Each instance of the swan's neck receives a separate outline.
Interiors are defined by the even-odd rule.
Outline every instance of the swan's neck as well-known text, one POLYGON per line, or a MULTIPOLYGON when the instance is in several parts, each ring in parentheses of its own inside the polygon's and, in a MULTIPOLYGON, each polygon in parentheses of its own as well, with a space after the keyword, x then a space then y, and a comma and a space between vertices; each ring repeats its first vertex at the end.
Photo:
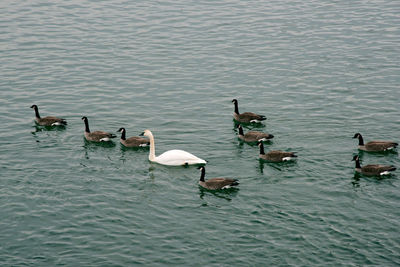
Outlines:
POLYGON ((260 143, 260 155, 264 155, 265 154, 264 150, 264 146, 263 143, 260 143))
POLYGON ((243 128, 242 127, 238 127, 239 131, 239 135, 242 136, 244 136, 243 128))
POLYGON ((35 113, 36 118, 40 119, 41 118, 39 114, 38 108, 36 107, 34 107, 35 113))
POLYGON ((355 168, 357 169, 361 169, 361 166, 358 158, 357 160, 356 158, 355 163, 355 168))
POLYGON ((202 168, 201 171, 200 181, 203 182, 205 182, 205 168, 202 168))
POLYGON ((121 133, 121 138, 119 139, 126 140, 126 133, 124 129, 121 133))
POLYGON ((84 120, 85 126, 85 132, 90 133, 89 124, 88 125, 88 120, 86 120, 88 119, 84 120))
POLYGON ((364 144, 363 138, 360 134, 358 137, 359 141, 359 146, 363 146, 364 144))
POLYGON ((155 145, 154 136, 151 134, 148 136, 150 141, 150 145, 149 160, 151 161, 155 161, 155 145))
POLYGON ((237 114, 241 114, 239 112, 238 106, 238 103, 236 102, 234 102, 234 106, 235 106, 234 112, 237 114))

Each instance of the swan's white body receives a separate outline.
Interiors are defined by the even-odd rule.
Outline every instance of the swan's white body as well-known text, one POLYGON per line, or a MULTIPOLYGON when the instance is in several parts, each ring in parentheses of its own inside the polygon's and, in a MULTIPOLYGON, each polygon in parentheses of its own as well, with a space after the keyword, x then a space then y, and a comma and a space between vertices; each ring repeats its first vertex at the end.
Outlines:
POLYGON ((158 156, 155 155, 155 146, 154 137, 150 130, 145 130, 143 135, 148 137, 150 141, 149 161, 158 163, 163 165, 174 166, 190 165, 201 164, 206 164, 206 161, 200 158, 199 158, 192 154, 182 150, 169 150, 158 156))
POLYGON ((153 160, 152 160, 150 155, 148 160, 156 162, 160 164, 172 166, 188 165, 197 164, 204 164, 207 162, 202 159, 197 157, 192 154, 182 150, 169 150, 160 155, 153 158, 153 160))

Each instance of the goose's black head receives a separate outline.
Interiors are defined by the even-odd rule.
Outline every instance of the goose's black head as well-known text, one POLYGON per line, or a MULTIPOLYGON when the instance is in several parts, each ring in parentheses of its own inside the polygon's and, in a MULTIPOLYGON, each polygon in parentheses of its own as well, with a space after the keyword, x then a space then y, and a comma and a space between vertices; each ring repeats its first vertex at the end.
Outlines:
POLYGON ((125 128, 121 127, 117 132, 125 132, 125 128))
POLYGON ((259 146, 259 147, 263 145, 262 141, 257 141, 257 146, 259 146))
POLYGON ((238 103, 237 99, 233 99, 232 102, 232 103, 237 104, 238 103))
POLYGON ((196 169, 202 170, 206 168, 204 166, 200 166, 196 169))
POLYGON ((37 109, 38 108, 37 105, 35 105, 35 104, 30 107, 30 108, 37 109))
POLYGON ((359 156, 357 155, 355 155, 352 160, 353 161, 355 161, 359 159, 359 156))
POLYGON ((361 134, 360 133, 356 133, 353 137, 353 138, 357 138, 361 137, 361 134))
POLYGON ((87 121, 88 120, 86 116, 84 116, 81 118, 83 121, 87 121))

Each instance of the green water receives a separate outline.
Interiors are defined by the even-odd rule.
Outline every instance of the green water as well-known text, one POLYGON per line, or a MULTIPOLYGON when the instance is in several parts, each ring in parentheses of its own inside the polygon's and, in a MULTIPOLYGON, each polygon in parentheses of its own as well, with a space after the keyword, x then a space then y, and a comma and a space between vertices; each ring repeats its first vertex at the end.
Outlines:
MULTIPOLYGON (((400 89, 400 5, 398 1, 315 1, 74 1, 55 3, 39 1, 5 1, 0 4, 0 174, 0 265, 5 266, 130 266, 142 264, 150 266, 180 265, 187 266, 400 266, 400 183, 398 171, 386 178, 355 176, 352 156, 358 153, 354 132, 361 132, 366 141, 377 139, 400 141, 399 105, 400 89), (206 177, 236 177, 240 182, 239 189, 223 192, 211 192, 198 187, 199 171, 194 167, 168 167, 150 163, 147 149, 123 149, 117 139, 109 146, 84 142, 82 116, 88 116, 91 129, 115 132, 121 127, 127 128, 127 136, 139 135, 144 129, 151 129, 155 137, 157 155, 170 149, 183 149, 208 161, 206 177), (276 137, 265 146, 267 150, 278 149, 298 152, 298 160, 292 163, 272 164, 258 161, 258 147, 239 142, 232 118, 234 98, 238 98, 240 112, 251 111, 266 115, 268 120, 258 128, 246 127, 271 133, 276 137), (41 116, 56 115, 68 120, 66 129, 44 129, 35 127, 32 104, 38 104, 41 116)), ((398 152, 384 153, 360 153, 362 164, 377 163, 400 166, 398 152)))

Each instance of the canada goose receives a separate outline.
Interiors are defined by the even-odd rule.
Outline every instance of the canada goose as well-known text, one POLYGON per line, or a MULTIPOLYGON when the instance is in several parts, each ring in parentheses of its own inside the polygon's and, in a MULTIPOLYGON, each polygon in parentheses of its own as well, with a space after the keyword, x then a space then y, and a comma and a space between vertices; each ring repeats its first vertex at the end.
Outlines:
POLYGON ((237 127, 239 131, 238 137, 242 140, 246 142, 253 142, 262 141, 266 141, 273 138, 274 136, 271 134, 261 132, 257 131, 249 131, 245 134, 244 135, 243 128, 240 124, 237 127))
POLYGON ((393 166, 385 165, 371 164, 361 167, 359 160, 359 156, 355 154, 352 161, 355 161, 355 171, 364 175, 374 176, 378 175, 378 176, 391 174, 389 173, 397 169, 393 166))
POLYGON ((258 123, 264 120, 266 120, 266 118, 264 115, 260 115, 250 112, 239 113, 238 105, 238 101, 235 99, 233 99, 232 102, 233 102, 235 107, 234 112, 234 118, 237 122, 244 123, 258 123))
POLYGON ((353 137, 354 138, 358 138, 359 142, 358 148, 359 150, 375 152, 392 150, 398 146, 398 143, 397 143, 390 141, 371 141, 365 144, 363 138, 360 133, 356 133, 353 137))
POLYGON ((262 142, 259 142, 257 143, 260 148, 259 158, 267 161, 274 162, 278 162, 289 161, 296 157, 298 156, 294 154, 296 152, 286 152, 277 150, 271 151, 269 151, 266 155, 264 151, 264 146, 262 142))
POLYGON ((195 164, 206 164, 206 161, 191 154, 185 151, 181 150, 169 150, 158 156, 155 155, 155 143, 153 134, 150 130, 146 129, 140 136, 147 136, 150 140, 150 144, 149 161, 154 162, 165 165, 172 166, 192 165, 195 164))
POLYGON ((205 166, 201 166, 197 168, 201 170, 201 177, 200 175, 199 185, 203 187, 204 188, 212 190, 224 189, 228 189, 232 187, 232 186, 236 186, 240 184, 239 183, 237 179, 223 178, 215 178, 209 179, 205 182, 205 166))
POLYGON ((121 132, 121 134, 120 143, 126 147, 144 147, 150 145, 150 143, 148 139, 135 136, 131 137, 130 136, 127 140, 126 137, 126 132, 125 128, 121 128, 117 131, 120 132, 121 132))
POLYGON ((85 130, 84 135, 87 141, 100 142, 106 142, 110 141, 111 138, 115 138, 117 136, 115 135, 107 132, 101 131, 90 132, 88 120, 86 116, 82 117, 83 122, 84 120, 85 126, 85 130))
POLYGON ((52 116, 47 116, 43 118, 40 117, 37 105, 32 105, 31 108, 33 108, 35 112, 35 119, 36 123, 42 126, 54 126, 67 125, 67 123, 65 119, 60 118, 52 116))

